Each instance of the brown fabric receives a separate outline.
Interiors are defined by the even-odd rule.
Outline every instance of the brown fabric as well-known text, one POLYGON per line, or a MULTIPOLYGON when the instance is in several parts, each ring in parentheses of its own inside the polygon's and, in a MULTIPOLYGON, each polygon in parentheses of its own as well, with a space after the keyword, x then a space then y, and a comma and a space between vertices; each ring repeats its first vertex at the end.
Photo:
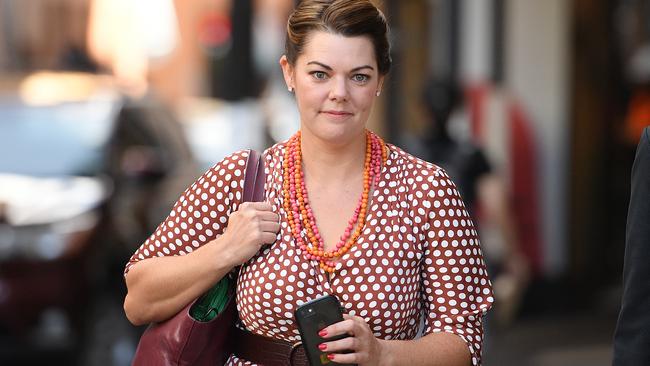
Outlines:
MULTIPOLYGON (((298 306, 325 294, 336 295, 348 314, 363 317, 376 338, 388 340, 408 340, 416 337, 420 323, 424 320, 423 335, 435 332, 448 332, 460 336, 466 343, 474 365, 480 365, 483 333, 482 318, 493 302, 492 293, 476 230, 455 185, 443 169, 415 157, 388 143, 388 154, 368 203, 366 223, 355 245, 340 259, 333 274, 329 277, 312 261, 307 260, 295 242, 283 204, 283 160, 286 144, 281 142, 265 151, 266 181, 266 199, 280 218, 281 227, 276 242, 263 248, 243 266, 239 274, 236 294, 239 315, 245 329, 255 334, 292 343, 301 341, 293 313, 298 306)), ((222 234, 230 215, 241 203, 242 178, 246 152, 235 152, 219 162, 188 188, 177 202, 169 216, 131 258, 127 268, 146 258, 154 256, 187 254, 222 234)), ((232 355, 226 364, 250 366, 252 362, 232 355)), ((342 216, 351 217, 353 212, 341 212, 342 216)))
POLYGON ((236 357, 247 360, 254 363, 266 366, 309 366, 308 360, 303 346, 299 343, 292 343, 279 340, 258 335, 236 328, 233 333, 233 352, 236 357))

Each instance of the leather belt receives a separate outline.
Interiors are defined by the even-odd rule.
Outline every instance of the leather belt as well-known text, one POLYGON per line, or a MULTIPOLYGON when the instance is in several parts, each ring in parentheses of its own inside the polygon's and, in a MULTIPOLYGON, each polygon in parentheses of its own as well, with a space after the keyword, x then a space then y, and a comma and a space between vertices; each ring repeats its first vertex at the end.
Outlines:
POLYGON ((270 366, 309 366, 309 364, 304 348, 300 342, 295 344, 288 342, 258 335, 252 333, 235 327, 234 331, 233 348, 233 353, 238 357, 244 360, 252 362, 259 365, 270 366))

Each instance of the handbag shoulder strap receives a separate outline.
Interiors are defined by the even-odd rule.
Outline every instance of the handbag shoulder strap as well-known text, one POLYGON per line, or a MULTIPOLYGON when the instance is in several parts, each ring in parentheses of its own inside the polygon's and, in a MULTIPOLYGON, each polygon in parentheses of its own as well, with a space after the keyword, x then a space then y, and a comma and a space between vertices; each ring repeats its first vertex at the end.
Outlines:
POLYGON ((260 202, 264 200, 265 169, 262 155, 257 151, 253 149, 250 149, 246 164, 242 202, 260 202))

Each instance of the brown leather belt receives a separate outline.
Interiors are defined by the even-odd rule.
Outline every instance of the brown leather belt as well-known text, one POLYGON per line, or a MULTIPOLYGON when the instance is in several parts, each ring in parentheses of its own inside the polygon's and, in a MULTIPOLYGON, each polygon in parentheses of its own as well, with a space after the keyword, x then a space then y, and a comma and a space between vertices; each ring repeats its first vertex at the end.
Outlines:
POLYGON ((244 360, 252 362, 259 365, 270 366, 309 366, 309 363, 301 343, 292 344, 288 342, 258 335, 240 329, 235 327, 233 343, 233 353, 238 357, 244 360))

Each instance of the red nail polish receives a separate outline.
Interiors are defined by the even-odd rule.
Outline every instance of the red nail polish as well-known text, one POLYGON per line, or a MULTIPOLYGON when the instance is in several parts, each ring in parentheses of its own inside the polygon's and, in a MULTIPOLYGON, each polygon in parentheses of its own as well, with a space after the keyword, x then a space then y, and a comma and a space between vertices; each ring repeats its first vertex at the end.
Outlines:
POLYGON ((333 360, 335 356, 333 355, 335 354, 329 354, 327 355, 328 359, 333 360))
POLYGON ((326 337, 328 333, 327 332, 326 330, 322 330, 317 334, 322 337, 326 337))
POLYGON ((326 350, 327 349, 327 345, 323 343, 321 344, 319 344, 318 348, 322 351, 326 350))

